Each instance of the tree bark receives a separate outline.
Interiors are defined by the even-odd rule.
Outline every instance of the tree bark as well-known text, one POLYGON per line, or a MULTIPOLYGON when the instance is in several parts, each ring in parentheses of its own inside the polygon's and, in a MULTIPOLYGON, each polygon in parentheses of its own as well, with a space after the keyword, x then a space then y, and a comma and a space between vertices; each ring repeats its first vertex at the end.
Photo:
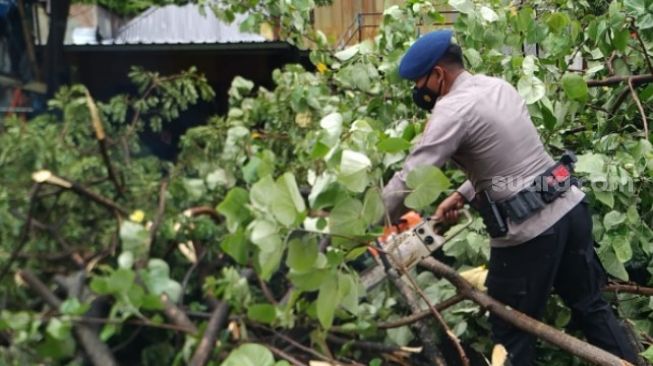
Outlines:
POLYGON ((632 366, 632 364, 612 354, 560 331, 536 320, 499 302, 483 292, 476 289, 453 269, 433 258, 426 258, 419 265, 438 275, 445 278, 455 286, 460 294, 473 301, 514 326, 554 345, 593 364, 611 366, 617 365, 632 366))
POLYGON ((228 310, 228 306, 225 302, 215 301, 214 304, 214 308, 203 336, 188 366, 203 366, 207 364, 214 348, 218 333, 224 326, 225 321, 227 320, 228 310))
MULTIPOLYGON (((417 325, 419 332, 421 343, 423 345, 424 355, 432 365, 442 366, 446 366, 447 364, 440 350, 436 347, 437 339, 434 329, 428 322, 422 322, 417 325)), ((395 270, 392 269, 388 271, 388 277, 398 290, 411 310, 413 314, 419 313, 423 310, 419 306, 419 301, 415 298, 414 293, 406 284, 395 270)))
POLYGON ((586 84, 590 87, 612 86, 626 82, 631 78, 633 85, 637 85, 650 82, 653 82, 653 74, 644 74, 642 75, 616 76, 611 77, 599 80, 588 80, 586 84))

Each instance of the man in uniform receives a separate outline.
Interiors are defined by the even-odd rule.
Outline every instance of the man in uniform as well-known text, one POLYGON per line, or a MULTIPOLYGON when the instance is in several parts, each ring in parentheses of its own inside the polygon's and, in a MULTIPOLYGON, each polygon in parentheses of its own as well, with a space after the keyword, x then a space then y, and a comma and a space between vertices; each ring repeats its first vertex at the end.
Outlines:
MULTIPOLYGON (((399 73, 402 78, 414 81, 413 99, 418 106, 431 112, 421 140, 408 156, 401 171, 397 172, 384 188, 384 202, 392 220, 396 221, 407 210, 403 204, 407 189, 404 179, 411 170, 420 165, 441 166, 450 159, 464 171, 469 179, 438 206, 434 217, 455 221, 465 202, 469 202, 480 211, 491 238, 491 253, 487 285, 489 295, 502 302, 537 319, 541 318, 550 291, 554 288, 571 310, 573 321, 580 326, 589 342, 631 362, 636 362, 637 355, 609 305, 600 295, 606 276, 593 248, 591 216, 583 192, 571 183, 572 157, 556 163, 546 151, 531 120, 524 100, 510 84, 503 80, 482 75, 473 75, 464 70, 461 48, 452 42, 452 30, 442 30, 426 34, 417 40, 404 55, 399 67, 399 73)), ((518 329, 490 314, 494 342, 505 346, 509 353, 512 364, 518 366, 531 365, 534 357, 535 340, 533 336, 518 329)))

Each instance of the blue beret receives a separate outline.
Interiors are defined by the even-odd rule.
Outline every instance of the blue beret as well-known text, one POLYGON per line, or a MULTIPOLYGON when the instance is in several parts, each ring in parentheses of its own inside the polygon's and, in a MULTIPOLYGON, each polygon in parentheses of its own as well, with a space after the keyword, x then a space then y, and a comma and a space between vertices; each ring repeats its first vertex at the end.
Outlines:
POLYGON ((450 45, 453 32, 450 30, 437 30, 426 34, 420 37, 408 50, 401 60, 399 67, 399 74, 403 79, 415 80, 427 74, 436 64, 446 51, 450 45))

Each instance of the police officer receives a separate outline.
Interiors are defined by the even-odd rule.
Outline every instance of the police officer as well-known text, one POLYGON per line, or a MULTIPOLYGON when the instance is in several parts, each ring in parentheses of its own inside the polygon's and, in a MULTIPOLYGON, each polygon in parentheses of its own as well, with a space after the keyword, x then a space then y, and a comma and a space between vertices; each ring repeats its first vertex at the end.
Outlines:
MULTIPOLYGON (((607 278, 593 248, 591 216, 583 192, 570 182, 571 162, 556 163, 546 151, 530 118, 525 101, 511 85, 502 79, 469 73, 464 68, 461 48, 452 41, 452 30, 440 30, 423 35, 407 51, 400 63, 399 73, 402 78, 414 81, 413 100, 420 107, 431 112, 422 137, 406 159, 403 168, 394 175, 383 190, 384 202, 392 220, 396 221, 407 209, 403 204, 407 189, 405 182, 407 174, 418 165, 443 166, 449 159, 464 171, 469 179, 437 207, 435 217, 456 221, 459 210, 467 202, 478 208, 490 234, 491 253, 487 285, 489 295, 506 304, 537 319, 541 318, 550 291, 554 289, 571 309, 573 322, 579 325, 589 342, 635 364, 637 355, 609 305, 601 296, 601 289, 607 278), (545 198, 546 189, 533 189, 535 182, 550 182, 559 183, 545 198)), ((506 346, 513 366, 531 365, 534 357, 535 338, 490 314, 493 342, 506 346)))

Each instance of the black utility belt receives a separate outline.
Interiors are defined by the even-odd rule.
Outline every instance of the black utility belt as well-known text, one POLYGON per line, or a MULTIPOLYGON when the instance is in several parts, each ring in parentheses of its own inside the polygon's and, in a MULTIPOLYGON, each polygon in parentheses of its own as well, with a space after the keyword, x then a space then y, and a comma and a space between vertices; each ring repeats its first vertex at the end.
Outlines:
POLYGON ((508 232, 507 219, 517 224, 523 222, 557 199, 573 185, 577 184, 576 178, 572 176, 573 170, 573 163, 577 160, 573 152, 566 152, 557 163, 535 179, 529 187, 520 191, 512 197, 502 201, 493 201, 486 190, 478 194, 475 200, 474 205, 482 217, 488 233, 494 238, 505 236, 508 232))

